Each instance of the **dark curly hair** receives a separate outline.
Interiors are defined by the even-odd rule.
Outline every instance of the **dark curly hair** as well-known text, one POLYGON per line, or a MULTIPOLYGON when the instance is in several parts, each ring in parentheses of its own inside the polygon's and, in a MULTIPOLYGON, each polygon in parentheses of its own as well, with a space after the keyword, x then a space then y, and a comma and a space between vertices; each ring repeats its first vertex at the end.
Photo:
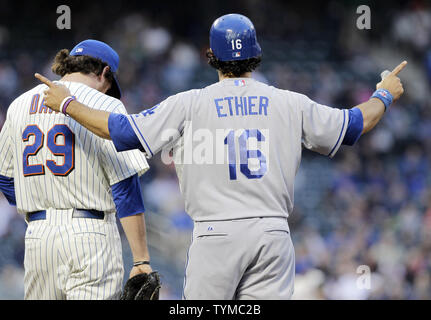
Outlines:
MULTIPOLYGON (((54 59, 51 69, 54 73, 62 77, 68 74, 78 72, 85 74, 89 74, 92 73, 98 76, 102 74, 103 70, 107 65, 106 63, 99 59, 93 57, 82 55, 84 56, 71 56, 68 49, 61 49, 56 55, 54 59)), ((114 74, 110 69, 105 75, 106 79, 112 84, 114 80, 114 74)))
POLYGON ((261 57, 255 57, 243 60, 229 61, 220 61, 214 54, 211 49, 207 49, 206 56, 208 59, 208 64, 214 68, 220 71, 224 76, 231 77, 240 77, 246 73, 254 71, 261 63, 261 57))

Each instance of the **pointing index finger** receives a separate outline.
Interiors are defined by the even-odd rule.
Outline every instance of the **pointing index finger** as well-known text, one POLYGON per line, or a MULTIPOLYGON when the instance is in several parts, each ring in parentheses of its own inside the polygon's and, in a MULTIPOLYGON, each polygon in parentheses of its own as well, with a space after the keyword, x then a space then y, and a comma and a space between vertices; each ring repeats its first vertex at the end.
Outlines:
POLYGON ((395 75, 399 75, 397 74, 402 71, 407 64, 407 61, 404 61, 401 63, 395 68, 393 70, 391 73, 391 74, 397 76, 395 75))
POLYGON ((53 85, 53 84, 49 79, 42 75, 38 73, 35 73, 35 78, 36 78, 40 81, 45 84, 49 87, 51 88, 53 85))

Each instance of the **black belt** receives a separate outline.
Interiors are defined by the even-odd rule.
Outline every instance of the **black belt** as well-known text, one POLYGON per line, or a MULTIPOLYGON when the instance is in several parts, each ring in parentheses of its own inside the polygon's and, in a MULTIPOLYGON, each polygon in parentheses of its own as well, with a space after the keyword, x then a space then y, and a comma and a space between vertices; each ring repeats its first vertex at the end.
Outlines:
MULTIPOLYGON (((82 218, 95 219, 99 219, 103 220, 104 218, 104 212, 95 210, 87 210, 75 209, 72 215, 73 218, 82 218)), ((42 210, 42 211, 31 212, 26 214, 27 220, 29 222, 30 222, 38 220, 45 220, 46 218, 46 210, 42 210)))

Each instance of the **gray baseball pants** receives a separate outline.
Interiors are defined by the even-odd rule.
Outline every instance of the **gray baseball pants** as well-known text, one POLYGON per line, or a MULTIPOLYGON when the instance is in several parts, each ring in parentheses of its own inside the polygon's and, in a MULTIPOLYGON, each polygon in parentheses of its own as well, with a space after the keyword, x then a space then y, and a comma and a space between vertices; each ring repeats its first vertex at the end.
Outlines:
POLYGON ((293 293, 295 269, 295 256, 287 219, 282 217, 263 217, 231 220, 195 222, 194 226, 192 242, 189 249, 184 282, 183 299, 196 300, 263 300, 290 299, 293 293))

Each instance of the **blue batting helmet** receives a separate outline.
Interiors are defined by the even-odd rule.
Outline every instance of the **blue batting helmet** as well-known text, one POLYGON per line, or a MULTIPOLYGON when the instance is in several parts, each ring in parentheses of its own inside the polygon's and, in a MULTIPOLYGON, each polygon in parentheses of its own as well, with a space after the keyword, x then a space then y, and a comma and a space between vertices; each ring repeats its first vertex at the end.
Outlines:
POLYGON ((245 16, 238 14, 227 14, 215 20, 210 30, 210 47, 217 58, 222 61, 227 61, 242 60, 251 58, 261 56, 262 52, 260 45, 257 41, 256 32, 253 23, 245 16))

